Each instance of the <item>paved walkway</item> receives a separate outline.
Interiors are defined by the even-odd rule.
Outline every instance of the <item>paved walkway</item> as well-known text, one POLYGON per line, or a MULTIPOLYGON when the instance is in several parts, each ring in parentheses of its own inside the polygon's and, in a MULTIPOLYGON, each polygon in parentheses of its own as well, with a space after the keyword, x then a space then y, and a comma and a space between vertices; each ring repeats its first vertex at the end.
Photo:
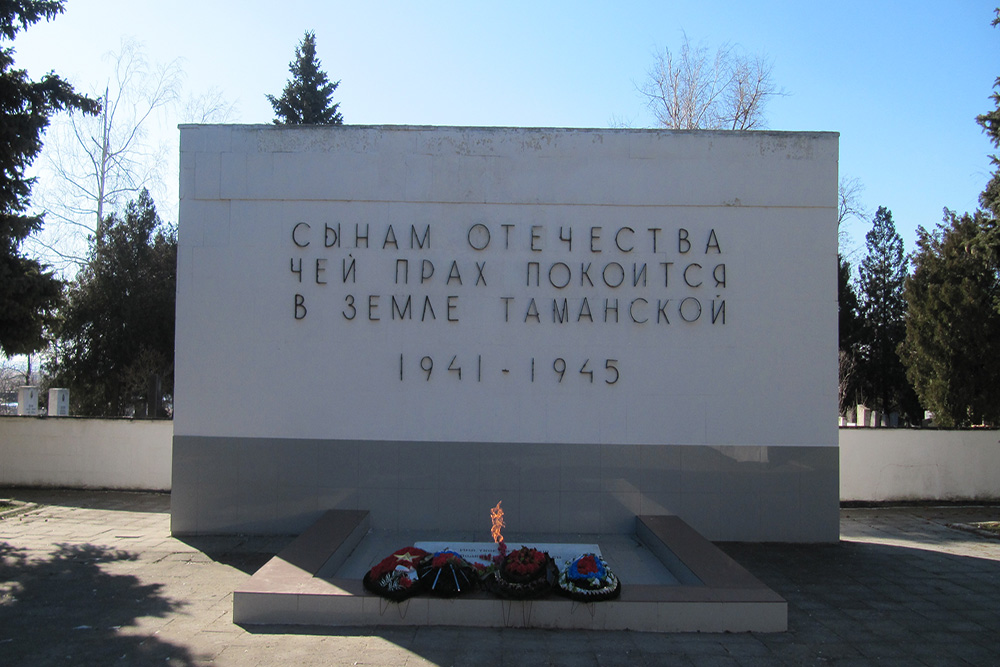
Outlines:
POLYGON ((232 590, 290 538, 201 538, 182 541, 169 536, 169 495, 158 494, 0 489, 0 496, 37 504, 24 513, 0 519, 0 665, 312 665, 805 665, 1000 665, 1000 540, 957 529, 952 524, 1000 519, 1000 507, 847 509, 841 511, 842 542, 837 545, 724 544, 725 550, 789 601, 789 632, 777 634, 686 635, 449 628, 393 629, 242 628, 231 623, 232 590))

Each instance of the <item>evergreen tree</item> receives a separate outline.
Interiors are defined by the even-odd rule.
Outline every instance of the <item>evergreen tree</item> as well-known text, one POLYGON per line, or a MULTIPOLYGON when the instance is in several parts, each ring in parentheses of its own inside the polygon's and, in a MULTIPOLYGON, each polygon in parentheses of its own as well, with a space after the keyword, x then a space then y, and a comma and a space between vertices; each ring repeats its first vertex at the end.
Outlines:
POLYGON ((895 229, 890 211, 884 207, 879 207, 873 220, 873 226, 866 236, 866 254, 859 267, 858 291, 862 324, 862 341, 859 348, 862 391, 868 406, 884 413, 903 412, 914 415, 917 411, 897 348, 904 338, 906 309, 904 290, 907 273, 902 240, 895 229))
POLYGON ((273 122, 278 125, 300 125, 307 124, 330 125, 341 125, 344 119, 338 109, 339 103, 331 104, 332 95, 341 82, 330 83, 326 73, 320 69, 321 63, 316 57, 315 35, 312 31, 307 31, 300 45, 296 47, 295 58, 289 65, 291 76, 280 98, 270 95, 266 96, 273 108, 276 116, 273 122))
POLYGON ((851 264, 838 253, 838 302, 839 324, 839 406, 841 414, 845 414, 863 400, 861 383, 858 371, 859 359, 859 348, 862 331, 858 298, 851 281, 851 264))
MULTIPOLYGON (((54 386, 70 387, 74 413, 83 415, 110 416, 131 415, 137 404, 145 405, 151 379, 159 379, 164 394, 172 395, 177 243, 175 229, 161 222, 148 191, 143 190, 138 198, 127 205, 124 217, 114 214, 107 218, 92 241, 87 263, 69 287, 54 353, 47 369, 54 386)), ((160 413, 159 406, 154 406, 150 413, 160 413)))
MULTIPOLYGON (((62 110, 78 110, 94 114, 100 109, 97 102, 75 92, 72 86, 53 73, 46 74, 39 82, 30 81, 26 71, 14 68, 14 49, 5 43, 0 49, 0 351, 8 355, 34 352, 44 347, 44 330, 52 324, 54 312, 61 294, 61 284, 48 269, 37 261, 23 256, 20 249, 24 239, 42 227, 42 216, 30 213, 30 196, 34 180, 24 173, 41 150, 43 134, 52 115, 62 110)), ((18 2, 0 2, 0 43, 12 41, 18 32, 43 19, 50 20, 63 11, 62 0, 23 0, 18 2)))
MULTIPOLYGON (((981 211, 960 216, 946 209, 944 220, 933 233, 918 229, 918 249, 913 258, 914 271, 906 285, 906 297, 909 304, 905 341, 900 350, 905 359, 909 377, 925 406, 934 412, 937 421, 941 426, 1000 425, 1000 224, 1000 159, 993 155, 994 172, 980 197, 981 211)), ((1000 148, 1000 84, 999 77, 994 84, 994 109, 976 118, 995 148, 1000 148)), ((1000 25, 1000 12, 998 8, 993 26, 1000 25)))
MULTIPOLYGON (((994 109, 984 114, 977 116, 977 123, 981 126, 995 148, 1000 148, 1000 76, 994 82, 994 92, 991 97, 995 105, 994 109)), ((1000 218, 1000 158, 995 154, 990 157, 995 169, 992 177, 980 197, 980 205, 992 214, 994 219, 1000 218)), ((992 24, 995 27, 1000 25, 1000 8, 995 10, 996 16, 992 24)))
POLYGON ((997 260, 997 245, 984 245, 985 239, 996 235, 997 222, 982 212, 959 216, 946 209, 944 220, 932 234, 919 227, 913 274, 907 281, 906 296, 909 306, 905 340, 900 350, 906 361, 907 373, 923 404, 934 413, 937 424, 947 427, 1000 424, 1000 264, 997 260))

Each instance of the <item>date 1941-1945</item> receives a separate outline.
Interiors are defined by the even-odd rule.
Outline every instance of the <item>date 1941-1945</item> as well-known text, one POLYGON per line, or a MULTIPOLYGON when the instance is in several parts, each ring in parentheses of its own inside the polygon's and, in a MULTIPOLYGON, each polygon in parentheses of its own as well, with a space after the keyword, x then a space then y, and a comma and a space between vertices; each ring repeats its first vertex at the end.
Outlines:
MULTIPOLYGON (((551 371, 548 370, 549 363, 532 357, 529 363, 518 369, 501 366, 485 369, 482 355, 476 355, 474 359, 459 360, 457 353, 451 357, 446 368, 438 371, 439 377, 442 373, 454 380, 472 379, 477 382, 482 382, 485 374, 498 372, 504 376, 519 374, 518 371, 523 371, 523 376, 531 382, 542 381, 554 381, 559 384, 576 380, 592 383, 603 381, 605 385, 615 385, 620 379, 619 361, 615 359, 603 359, 603 367, 599 360, 584 359, 577 372, 573 374, 572 370, 578 360, 570 362, 560 356, 551 361, 551 371)), ((400 353, 399 358, 399 381, 415 377, 430 382, 435 370, 434 358, 428 355, 422 356, 417 361, 400 353)))

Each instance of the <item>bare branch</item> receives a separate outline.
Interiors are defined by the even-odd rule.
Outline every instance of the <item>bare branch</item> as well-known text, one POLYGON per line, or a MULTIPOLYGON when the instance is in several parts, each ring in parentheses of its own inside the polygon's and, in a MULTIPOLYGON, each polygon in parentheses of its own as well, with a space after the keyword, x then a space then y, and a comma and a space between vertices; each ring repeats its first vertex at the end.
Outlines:
MULTIPOLYGON (((108 79, 93 95, 102 99, 102 112, 94 117, 72 114, 53 125, 46 140, 38 201, 47 214, 48 222, 36 245, 46 260, 67 262, 82 255, 88 238, 98 235, 107 213, 145 188, 156 190, 162 179, 163 157, 169 147, 148 140, 147 126, 161 110, 165 110, 177 100, 183 76, 179 60, 158 66, 148 64, 140 44, 131 40, 123 40, 118 51, 105 55, 110 67, 108 79)), ((62 270, 71 270, 71 266, 63 265, 62 270)))
POLYGON ((646 81, 640 89, 659 126, 670 129, 722 129, 743 130, 765 128, 764 108, 771 97, 783 94, 773 83, 773 64, 763 56, 747 56, 738 48, 727 43, 720 46, 711 58, 705 46, 692 46, 687 35, 683 33, 683 40, 677 56, 666 49, 654 55, 653 65, 648 72, 646 81))

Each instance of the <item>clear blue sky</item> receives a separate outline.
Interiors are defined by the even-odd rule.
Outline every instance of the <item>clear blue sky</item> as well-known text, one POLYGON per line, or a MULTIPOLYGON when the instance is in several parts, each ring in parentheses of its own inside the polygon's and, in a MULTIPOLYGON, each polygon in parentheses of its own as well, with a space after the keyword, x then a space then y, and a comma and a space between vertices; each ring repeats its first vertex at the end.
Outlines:
MULTIPOLYGON (((992 84, 1000 72, 1000 28, 990 27, 995 3, 978 1, 813 3, 774 1, 739 3, 704 0, 667 2, 409 2, 227 1, 68 0, 65 14, 50 23, 35 25, 16 39, 16 63, 36 78, 52 68, 86 91, 102 87, 108 71, 104 53, 118 48, 122 36, 142 41, 151 61, 165 62, 182 57, 187 92, 198 93, 215 86, 238 105, 237 122, 269 123, 274 115, 263 94, 279 94, 288 76, 287 66, 305 29, 316 31, 319 56, 331 79, 343 81, 336 95, 347 123, 607 127, 617 117, 639 128, 653 123, 637 90, 658 47, 678 48, 683 30, 693 41, 713 48, 726 41, 773 59, 775 82, 789 94, 772 102, 767 113, 770 129, 840 131, 840 174, 861 179, 864 204, 873 211, 879 204, 890 208, 908 252, 913 250, 916 226, 934 227, 944 206, 962 211, 973 209, 990 172, 991 147, 973 118, 991 108, 992 84)), ((850 225, 854 247, 863 244, 866 225, 850 225)))

